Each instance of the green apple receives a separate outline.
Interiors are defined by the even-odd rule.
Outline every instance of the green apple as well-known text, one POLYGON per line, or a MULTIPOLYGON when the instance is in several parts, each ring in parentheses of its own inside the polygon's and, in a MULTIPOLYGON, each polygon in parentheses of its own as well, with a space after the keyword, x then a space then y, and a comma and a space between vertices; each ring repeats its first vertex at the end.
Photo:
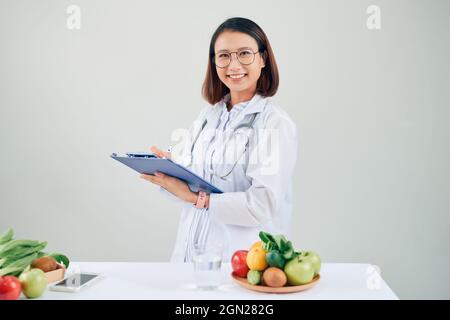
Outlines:
POLYGON ((314 276, 318 275, 320 273, 321 265, 321 260, 319 255, 313 251, 302 251, 304 252, 300 252, 300 256, 302 259, 306 259, 313 265, 314 271, 314 276))
POLYGON ((299 256, 295 256, 295 257, 287 262, 284 268, 285 274, 286 272, 287 280, 289 285, 300 285, 308 283, 312 281, 314 277, 314 268, 312 263, 308 259, 304 259, 299 256))
POLYGON ((47 286, 47 280, 44 272, 39 269, 35 268, 21 274, 19 278, 22 288, 23 292, 27 298, 37 298, 41 296, 45 290, 47 286))

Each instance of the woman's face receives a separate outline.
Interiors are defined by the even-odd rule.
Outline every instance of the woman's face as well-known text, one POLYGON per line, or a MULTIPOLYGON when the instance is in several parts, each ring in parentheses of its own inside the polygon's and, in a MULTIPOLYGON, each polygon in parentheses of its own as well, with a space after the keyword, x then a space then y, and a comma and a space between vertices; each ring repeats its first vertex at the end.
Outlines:
MULTIPOLYGON (((256 53, 252 64, 246 65, 240 63, 237 58, 238 53, 231 53, 231 63, 225 68, 216 67, 217 73, 221 81, 229 88, 231 93, 238 93, 256 90, 256 85, 261 73, 261 70, 265 65, 260 53, 256 53)), ((214 46, 216 57, 217 57, 222 53, 227 53, 241 51, 242 60, 245 60, 245 55, 249 53, 244 52, 245 49, 249 49, 253 52, 258 52, 258 46, 256 40, 250 36, 244 33, 231 31, 223 31, 218 37, 214 46)))

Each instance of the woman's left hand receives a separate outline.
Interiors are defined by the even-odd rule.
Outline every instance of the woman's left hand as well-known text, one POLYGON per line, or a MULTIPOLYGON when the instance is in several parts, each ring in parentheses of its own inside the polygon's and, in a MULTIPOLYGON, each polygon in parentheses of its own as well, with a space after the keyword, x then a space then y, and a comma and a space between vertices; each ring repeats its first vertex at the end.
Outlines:
POLYGON ((185 182, 179 179, 159 172, 155 172, 155 175, 141 174, 140 177, 155 184, 160 186, 173 194, 182 200, 192 203, 196 203, 197 199, 197 194, 191 191, 188 186, 185 182))

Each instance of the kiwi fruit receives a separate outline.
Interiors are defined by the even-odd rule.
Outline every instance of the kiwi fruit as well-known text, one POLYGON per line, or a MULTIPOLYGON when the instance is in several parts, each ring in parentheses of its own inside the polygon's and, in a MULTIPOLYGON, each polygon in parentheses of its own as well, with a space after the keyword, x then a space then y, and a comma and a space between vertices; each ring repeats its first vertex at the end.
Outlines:
POLYGON ((49 256, 44 256, 44 257, 33 260, 31 264, 31 268, 36 268, 40 269, 45 272, 49 272, 54 270, 57 269, 57 263, 55 259, 49 256))
POLYGON ((285 273, 281 269, 274 267, 268 267, 264 272, 262 277, 265 284, 266 285, 270 287, 283 287, 287 282, 287 277, 285 273))

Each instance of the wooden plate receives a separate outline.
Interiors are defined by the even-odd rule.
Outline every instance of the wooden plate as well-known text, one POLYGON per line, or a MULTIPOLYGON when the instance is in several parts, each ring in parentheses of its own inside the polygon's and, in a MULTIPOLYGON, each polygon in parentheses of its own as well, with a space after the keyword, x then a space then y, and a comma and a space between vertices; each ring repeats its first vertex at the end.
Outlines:
POLYGON ((232 273, 231 275, 234 281, 238 284, 250 290, 261 292, 270 293, 290 293, 303 291, 308 289, 314 286, 320 280, 320 275, 318 275, 309 283, 303 285, 293 286, 286 286, 277 288, 260 285, 253 285, 248 283, 246 278, 242 278, 237 276, 232 273))

